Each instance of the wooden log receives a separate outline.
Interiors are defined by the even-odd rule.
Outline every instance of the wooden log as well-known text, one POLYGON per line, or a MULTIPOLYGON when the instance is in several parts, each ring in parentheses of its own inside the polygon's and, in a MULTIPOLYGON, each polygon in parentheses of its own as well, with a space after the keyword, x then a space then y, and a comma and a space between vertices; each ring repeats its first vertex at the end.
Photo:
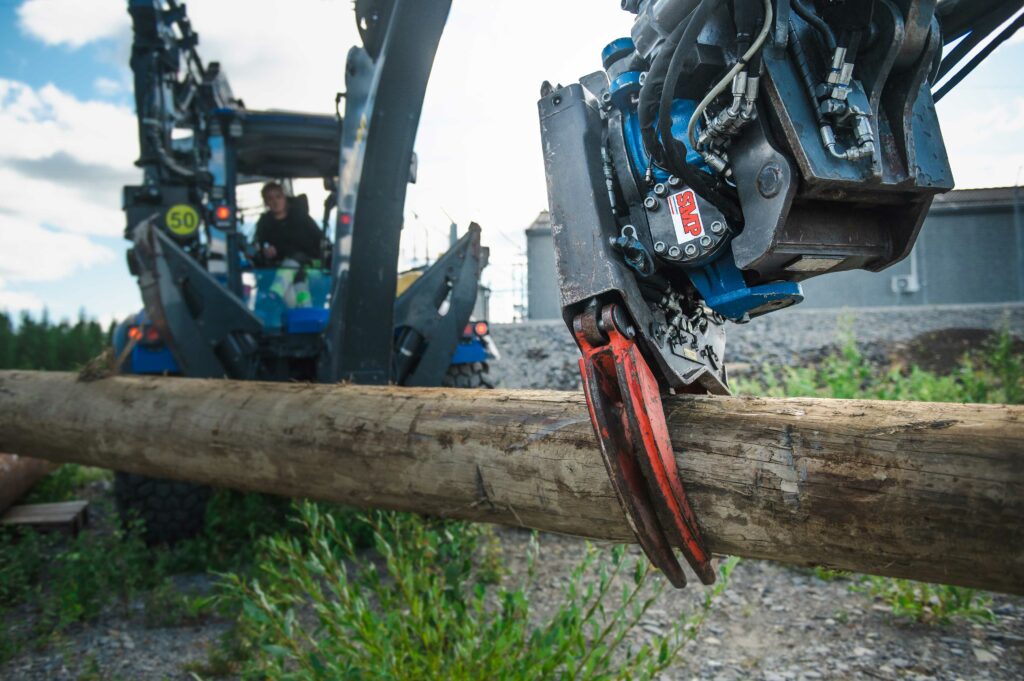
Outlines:
POLYGON ((56 468, 54 463, 40 459, 9 454, 0 454, 0 513, 11 506, 27 493, 40 480, 56 468))
MULTIPOLYGON (((179 478, 226 487, 523 526, 605 540, 632 541, 631 533, 607 480, 581 394, 544 391, 474 391, 121 377, 83 383, 67 373, 0 372, 0 449, 161 477, 179 478)), ((1024 407, 840 400, 677 397, 666 399, 666 412, 681 474, 712 551, 1024 594, 1024 407)))

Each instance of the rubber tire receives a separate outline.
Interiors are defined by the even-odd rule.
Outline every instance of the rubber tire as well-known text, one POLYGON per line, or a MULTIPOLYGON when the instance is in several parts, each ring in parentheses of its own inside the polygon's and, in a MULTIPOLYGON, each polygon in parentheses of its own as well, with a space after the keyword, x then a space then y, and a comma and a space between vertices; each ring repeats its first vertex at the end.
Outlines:
POLYGON ((488 365, 483 362, 475 362, 466 364, 454 365, 449 367, 442 384, 444 387, 467 388, 480 388, 491 389, 495 387, 488 374, 488 365))
POLYGON ((118 472, 115 476, 114 491, 116 504, 123 524, 136 517, 142 521, 145 541, 149 545, 171 545, 199 534, 204 529, 206 507, 211 494, 210 487, 181 481, 161 479, 134 474, 118 472))

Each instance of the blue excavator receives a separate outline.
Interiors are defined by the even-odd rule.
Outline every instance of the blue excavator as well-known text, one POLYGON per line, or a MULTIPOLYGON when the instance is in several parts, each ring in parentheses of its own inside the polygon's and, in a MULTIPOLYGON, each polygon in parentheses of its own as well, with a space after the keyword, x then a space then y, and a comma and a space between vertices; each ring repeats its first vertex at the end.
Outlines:
MULTIPOLYGON (((415 181, 416 163, 413 145, 423 94, 447 11, 400 12, 403 25, 390 33, 382 9, 358 2, 357 13, 364 46, 351 48, 345 70, 345 94, 336 98, 334 115, 252 110, 234 94, 219 62, 203 62, 185 7, 173 0, 128 0, 134 35, 131 52, 142 183, 123 188, 128 268, 137 279, 145 308, 115 329, 115 346, 123 372, 241 380, 350 382, 415 386, 490 387, 487 368, 494 356, 487 320, 472 317, 488 253, 476 224, 431 266, 405 275, 397 296, 399 244, 407 183, 415 181), (240 198, 249 186, 270 183, 288 193, 295 180, 321 180, 327 195, 321 215, 312 221, 307 195, 287 196, 288 224, 306 224, 317 232, 316 244, 286 258, 269 258, 244 223, 240 198)), ((191 484, 119 473, 114 486, 121 512, 140 515, 150 542, 174 542, 200 530, 209 489, 191 484)))

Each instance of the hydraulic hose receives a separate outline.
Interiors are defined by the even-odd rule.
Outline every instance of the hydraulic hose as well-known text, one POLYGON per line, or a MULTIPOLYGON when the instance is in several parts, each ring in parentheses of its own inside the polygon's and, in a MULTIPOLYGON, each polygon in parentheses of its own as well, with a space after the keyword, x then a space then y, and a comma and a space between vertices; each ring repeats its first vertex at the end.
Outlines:
POLYGON ((655 128, 659 103, 663 90, 670 59, 696 8, 691 11, 668 37, 651 66, 641 89, 638 105, 638 119, 644 144, 649 154, 659 165, 666 166, 668 162, 665 147, 659 142, 655 128))
POLYGON ((837 42, 831 29, 823 19, 803 4, 803 0, 791 0, 791 5, 794 10, 801 18, 815 29, 827 43, 830 53, 834 53, 837 47, 837 42))
POLYGON ((658 117, 658 128, 662 143, 665 145, 669 169, 700 196, 713 204, 732 221, 742 221, 742 215, 736 203, 713 186, 717 179, 693 167, 686 160, 685 146, 673 138, 671 110, 677 84, 683 70, 684 63, 696 45, 697 39, 711 12, 721 4, 721 0, 703 0, 695 9, 672 54, 665 80, 665 85, 662 91, 658 117))
POLYGON ((687 136, 692 146, 696 147, 696 125, 705 110, 729 85, 737 74, 744 69, 749 61, 761 48, 770 32, 773 15, 771 0, 764 0, 765 10, 763 26, 755 41, 743 56, 723 78, 705 97, 698 105, 690 119, 687 130, 687 136))

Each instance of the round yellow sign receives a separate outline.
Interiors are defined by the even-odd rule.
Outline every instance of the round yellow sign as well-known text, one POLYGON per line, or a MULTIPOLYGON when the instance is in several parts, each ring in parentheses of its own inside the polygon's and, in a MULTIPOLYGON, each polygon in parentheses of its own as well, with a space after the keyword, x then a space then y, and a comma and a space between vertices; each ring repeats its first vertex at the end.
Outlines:
POLYGON ((197 229, 199 225, 199 217, 198 213, 191 205, 185 204, 176 204, 168 209, 165 218, 165 223, 169 231, 174 235, 183 237, 192 235, 197 229))

